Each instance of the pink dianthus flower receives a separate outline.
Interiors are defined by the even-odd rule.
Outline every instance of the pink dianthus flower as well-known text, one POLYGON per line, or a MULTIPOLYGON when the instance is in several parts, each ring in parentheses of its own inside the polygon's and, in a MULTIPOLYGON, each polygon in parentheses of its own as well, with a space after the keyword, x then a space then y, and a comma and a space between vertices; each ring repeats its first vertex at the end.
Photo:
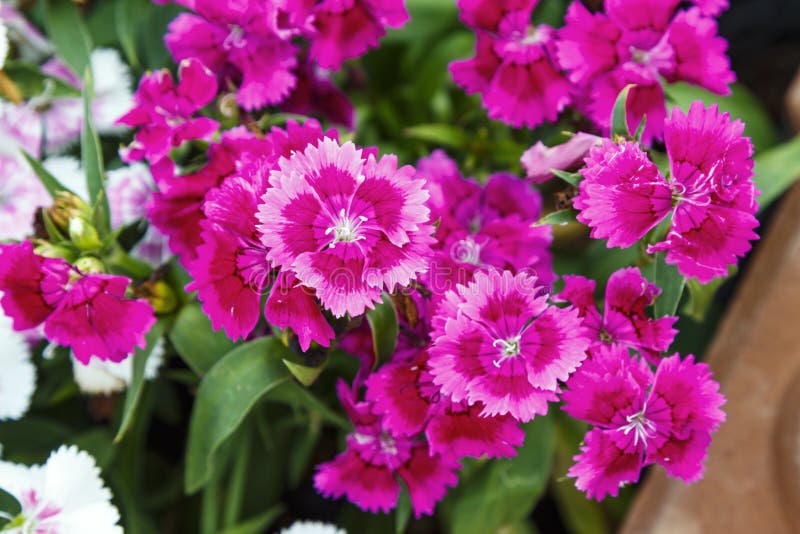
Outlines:
POLYGON ((608 140, 590 152, 578 195, 573 203, 579 211, 578 220, 590 226, 593 238, 607 238, 609 247, 629 247, 671 213, 672 219, 665 241, 649 246, 648 252, 665 251, 667 263, 676 265, 683 276, 696 277, 702 284, 728 273, 727 269, 750 249, 750 242, 758 237, 753 230, 758 226, 756 197, 758 193, 753 182, 752 143, 743 135, 744 125, 739 120, 731 121, 729 114, 720 112, 715 104, 707 108, 699 101, 695 101, 686 115, 676 108, 665 125, 665 141, 670 164, 670 180, 665 178, 638 145, 625 141, 618 144, 608 140))
POLYGON ((314 485, 319 492, 328 497, 345 497, 363 510, 373 512, 387 512, 395 507, 400 493, 400 486, 397 477, 403 480, 409 492, 412 508, 416 517, 432 514, 435 505, 445 494, 448 487, 455 486, 458 480, 456 472, 460 467, 459 463, 447 456, 431 455, 424 442, 385 429, 380 416, 373 414, 371 402, 356 402, 346 384, 340 381, 338 385, 340 399, 355 429, 347 438, 347 450, 331 461, 320 465, 314 477, 314 485))
POLYGON ((548 402, 557 400, 560 381, 565 381, 585 359, 589 341, 584 335, 577 309, 562 309, 548 305, 547 298, 536 278, 523 273, 515 275, 508 271, 502 273, 493 271, 475 273, 474 281, 447 294, 438 312, 441 316, 434 321, 433 344, 430 349, 430 367, 434 383, 455 402, 466 401, 469 406, 479 402, 485 405, 480 415, 488 416, 509 414, 519 421, 526 422, 547 412, 548 402))
POLYGON ((707 365, 695 362, 692 355, 682 359, 677 353, 660 361, 655 376, 644 361, 630 357, 626 349, 614 345, 601 347, 570 379, 562 396, 565 412, 595 426, 586 435, 580 454, 575 457, 576 463, 567 474, 576 478, 576 486, 590 497, 601 501, 606 495, 616 496, 621 485, 638 481, 642 468, 653 463, 661 464, 669 475, 689 483, 701 479, 711 435, 726 418, 720 407, 726 402, 707 365))
POLYGON ((125 293, 131 279, 120 276, 100 274, 84 274, 61 259, 44 258, 34 253, 33 246, 28 240, 20 244, 0 245, 0 290, 3 294, 0 302, 6 314, 12 318, 14 329, 18 331, 30 329, 44 323, 44 334, 47 339, 57 344, 71 347, 76 358, 86 365, 93 355, 102 360, 121 361, 131 354, 136 347, 145 347, 145 334, 156 321, 152 307, 145 301, 125 298, 125 293))
POLYGON ((565 288, 553 299, 570 303, 578 309, 583 320, 583 324, 592 340, 590 354, 600 345, 611 344, 635 349, 651 363, 657 364, 661 353, 668 350, 677 332, 673 327, 678 318, 674 316, 667 316, 656 319, 650 318, 646 312, 646 307, 651 306, 661 291, 656 285, 649 282, 644 278, 638 268, 630 267, 615 272, 609 278, 606 288, 603 315, 596 309, 594 298, 595 282, 581 276, 564 275, 565 288))
POLYGON ((480 93, 490 118, 500 120, 516 127, 535 127, 545 121, 555 121, 558 115, 571 100, 569 86, 555 62, 556 31, 544 23, 532 28, 529 20, 537 1, 502 0, 485 0, 459 3, 464 21, 476 30, 476 57, 451 63, 449 68, 455 82, 469 94, 480 93))
POLYGON ((217 92, 216 78, 209 68, 194 57, 181 61, 179 71, 179 81, 176 87, 170 73, 165 69, 143 76, 134 97, 134 107, 119 119, 119 123, 135 128, 139 128, 131 145, 122 152, 123 159, 128 162, 138 161, 146 158, 153 164, 167 156, 172 148, 178 146, 185 141, 195 139, 209 139, 220 126, 216 121, 204 117, 192 118, 197 111, 213 100, 217 92))
POLYGON ((349 142, 341 146, 333 139, 326 138, 278 161, 278 169, 272 171, 270 181, 272 186, 264 196, 259 211, 261 241, 270 249, 267 258, 277 267, 292 271, 301 283, 314 289, 323 306, 339 317, 347 313, 353 316, 361 315, 379 301, 382 290, 393 291, 396 286, 406 286, 419 274, 426 270, 433 230, 429 222, 429 211, 424 204, 428 194, 411 166, 397 167, 397 158, 390 154, 379 159, 349 142))
POLYGON ((670 82, 686 81, 722 95, 730 93, 728 85, 736 80, 725 54, 727 42, 717 35, 716 22, 696 9, 676 10, 680 0, 605 0, 603 12, 592 13, 579 1, 574 1, 569 8, 557 44, 559 64, 567 71, 571 82, 577 85, 576 102, 606 134, 610 126, 612 108, 619 92, 628 84, 637 84, 628 97, 627 123, 633 132, 645 115, 647 119, 642 141, 649 144, 653 138, 661 139, 666 112, 661 77, 670 82))

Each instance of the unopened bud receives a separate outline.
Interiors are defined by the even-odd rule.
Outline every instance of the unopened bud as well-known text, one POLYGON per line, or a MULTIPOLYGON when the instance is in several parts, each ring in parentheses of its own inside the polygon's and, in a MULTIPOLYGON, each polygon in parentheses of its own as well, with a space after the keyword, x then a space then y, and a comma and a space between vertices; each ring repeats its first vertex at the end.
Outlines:
POLYGON ((167 314, 175 310, 178 304, 177 298, 172 288, 164 280, 149 280, 135 287, 134 292, 135 296, 146 299, 150 304, 156 314, 167 314))
POLYGON ((82 217, 76 217, 69 220, 68 231, 70 239, 80 250, 85 251, 97 250, 103 245, 96 229, 87 220, 82 217))
POLYGON ((37 255, 49 258, 60 258, 65 260, 70 263, 75 260, 77 253, 71 248, 61 245, 54 244, 48 241, 42 240, 36 240, 36 245, 34 250, 37 255))
POLYGON ((101 274, 105 272, 105 269, 102 261, 97 258, 89 256, 85 256, 78 259, 73 265, 83 274, 101 274))
POLYGON ((64 191, 58 191, 53 204, 47 211, 50 218, 57 227, 62 231, 66 232, 69 228, 70 221, 75 218, 79 217, 90 218, 91 210, 86 203, 74 194, 64 191))

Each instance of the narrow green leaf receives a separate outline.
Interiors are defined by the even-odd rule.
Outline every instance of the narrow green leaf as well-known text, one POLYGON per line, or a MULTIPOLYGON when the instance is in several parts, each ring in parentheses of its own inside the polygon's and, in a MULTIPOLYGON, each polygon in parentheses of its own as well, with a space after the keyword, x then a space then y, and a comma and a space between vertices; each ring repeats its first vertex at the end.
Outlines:
POLYGON ((58 55, 71 69, 77 76, 82 76, 90 64, 90 54, 93 47, 87 27, 75 3, 69 0, 46 0, 45 5, 45 22, 48 36, 52 41, 58 55))
POLYGON ((578 212, 573 209, 556 210, 548 214, 543 217, 536 222, 534 226, 553 225, 564 225, 578 221, 576 218, 578 212))
POLYGON ((82 166, 86 176, 87 189, 89 194, 89 200, 93 207, 93 221, 101 237, 110 234, 110 210, 104 182, 104 166, 102 150, 97 132, 93 122, 92 115, 91 101, 93 97, 93 83, 91 71, 87 68, 84 74, 83 106, 84 120, 81 136, 81 152, 82 166))
POLYGON ((164 320, 159 320, 145 336, 146 344, 144 349, 137 349, 132 357, 133 361, 131 381, 127 388, 123 413, 122 421, 113 442, 117 443, 121 440, 129 429, 132 423, 143 392, 144 378, 146 363, 163 334, 165 329, 165 324, 164 320))
POLYGON ((632 137, 627 122, 627 102, 628 96, 632 88, 637 86, 634 84, 629 84, 621 90, 615 101, 612 113, 611 122, 611 131, 612 137, 617 136, 621 136, 627 138, 632 137))
POLYGON ((286 510, 283 504, 277 504, 269 509, 265 512, 234 526, 227 528, 220 533, 222 534, 259 534, 267 531, 268 527, 286 510))
POLYGON ((665 264, 665 253, 657 253, 654 268, 654 283, 660 288, 662 292, 656 300, 654 307, 656 318, 663 317, 669 315, 675 315, 686 284, 686 280, 678 271, 675 265, 665 264))
POLYGON ((402 480, 400 481, 401 491, 398 500, 395 512, 395 530, 396 534, 402 534, 405 532, 410 520, 412 509, 409 492, 405 484, 402 480))
POLYGON ((169 337, 179 355, 196 374, 201 375, 205 373, 225 354, 234 348, 234 344, 223 331, 212 331, 211 323, 198 304, 188 304, 181 309, 170 332, 169 337))
POLYGON ((208 481, 213 472, 216 451, 239 426, 256 402, 279 385, 291 380, 291 375, 281 360, 289 350, 275 337, 265 337, 249 342, 237 347, 227 354, 212 367, 201 382, 190 421, 186 461, 185 491, 189 494, 196 492, 208 481))
POLYGON ((760 211, 769 205, 800 178, 800 135, 785 143, 756 154, 755 158, 755 179, 756 187, 761 191, 761 195, 758 199, 760 211))
POLYGON ((139 66, 139 61, 136 43, 136 32, 137 24, 142 21, 142 11, 149 6, 142 0, 118 0, 114 7, 114 20, 117 36, 127 59, 129 64, 135 68, 139 66))
POLYGON ((48 210, 45 209, 41 211, 42 218, 45 228, 52 243, 59 244, 64 242, 67 240, 63 233, 60 231, 53 221, 50 215, 48 210))
POLYGON ((469 136, 462 130, 454 126, 447 124, 422 124, 410 127, 404 129, 404 135, 410 138, 455 148, 464 148, 469 142, 469 136))
POLYGON ((324 369, 324 364, 317 367, 312 367, 291 361, 290 359, 283 359, 283 362, 294 377, 302 384, 307 387, 311 386, 316 380, 324 369))
POLYGON ((647 120, 647 116, 644 114, 634 134, 633 139, 637 142, 641 142, 642 137, 645 129, 647 120))
POLYGON ((502 531, 504 527, 512 525, 528 516, 543 493, 547 483, 552 463, 555 439, 552 417, 537 417, 533 422, 523 425, 526 432, 526 440, 517 457, 507 460, 498 460, 487 463, 465 486, 459 488, 449 531, 460 534, 479 534, 502 531))
POLYGON ((561 170, 553 168, 549 170, 554 175, 567 183, 577 188, 583 179, 583 176, 579 173, 574 173, 561 170))
POLYGON ((389 360, 394 352, 396 347, 399 329, 398 322, 398 316, 390 296, 386 292, 382 296, 382 302, 376 305, 374 309, 367 312, 366 316, 371 329, 373 341, 373 347, 376 358, 374 363, 373 368, 377 368, 381 363, 389 360))
POLYGON ((74 195, 75 193, 64 185, 45 168, 41 163, 26 152, 22 151, 24 157, 37 177, 53 199, 55 199, 59 191, 65 191, 74 195))
POLYGON ((80 96, 80 90, 60 79, 43 73, 36 65, 18 60, 10 60, 5 63, 3 70, 8 77, 12 80, 19 90, 24 99, 29 99, 46 93, 53 97, 76 97, 80 96))
POLYGON ((298 385, 292 381, 288 381, 279 385, 269 393, 269 400, 282 403, 296 407, 302 407, 317 414, 320 418, 343 429, 350 429, 350 423, 340 415, 334 411, 307 389, 298 385))

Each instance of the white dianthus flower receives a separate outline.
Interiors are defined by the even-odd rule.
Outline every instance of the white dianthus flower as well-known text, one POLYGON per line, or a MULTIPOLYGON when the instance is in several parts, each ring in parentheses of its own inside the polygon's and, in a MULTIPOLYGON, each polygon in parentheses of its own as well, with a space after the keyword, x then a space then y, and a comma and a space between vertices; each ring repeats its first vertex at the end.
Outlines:
POLYGON ((346 534, 346 530, 340 529, 334 525, 316 521, 297 521, 288 528, 281 531, 281 534, 346 534))
POLYGON ((23 416, 28 410, 31 398, 35 389, 35 368, 30 359, 30 350, 23 335, 13 330, 11 319, 0 313, 0 420, 7 419, 17 419, 23 416))
POLYGON ((17 499, 21 506, 21 512, 5 528, 4 532, 19 534, 34 532, 57 532, 61 534, 122 534, 123 530, 117 524, 120 518, 118 510, 111 502, 111 492, 105 486, 93 457, 74 446, 63 446, 51 453, 44 466, 28 466, 0 461, 0 487, 17 499))

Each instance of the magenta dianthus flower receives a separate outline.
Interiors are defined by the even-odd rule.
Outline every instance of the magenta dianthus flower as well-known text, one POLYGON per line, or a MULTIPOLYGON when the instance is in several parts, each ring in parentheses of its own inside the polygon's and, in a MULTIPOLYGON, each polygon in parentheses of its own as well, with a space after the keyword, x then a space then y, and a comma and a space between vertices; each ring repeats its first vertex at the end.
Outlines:
POLYGON ((661 291, 656 285, 649 282, 644 278, 638 268, 630 267, 614 272, 609 278, 606 288, 604 310, 602 316, 596 308, 594 298, 595 282, 580 276, 564 275, 565 286, 555 299, 570 303, 578 309, 583 320, 583 324, 592 340, 590 355, 600 345, 611 344, 635 349, 651 363, 657 364, 661 353, 667 351, 678 331, 672 327, 678 318, 674 316, 667 316, 656 319, 650 318, 646 312, 646 307, 651 306, 661 291))
POLYGON ((557 400, 560 381, 565 381, 585 358, 589 340, 585 337, 577 309, 562 309, 548 305, 547 298, 536 278, 523 273, 515 275, 508 271, 502 273, 493 271, 475 273, 474 281, 448 293, 439 309, 441 316, 434 324, 433 344, 430 350, 430 366, 434 383, 440 386, 443 394, 450 396, 456 403, 466 400, 469 405, 480 402, 485 405, 481 415, 511 415, 522 422, 531 421, 537 414, 546 414, 548 402, 557 400))
POLYGON ((570 4, 557 44, 559 64, 568 72, 570 81, 577 85, 576 102, 602 130, 608 132, 613 105, 620 91, 628 84, 637 84, 628 97, 627 122, 632 132, 646 114, 647 120, 642 140, 648 145, 653 138, 661 139, 663 122, 666 112, 661 77, 670 82, 685 81, 723 95, 729 93, 729 84, 736 80, 725 54, 727 42, 717 35, 716 22, 695 8, 676 11, 679 0, 605 0, 603 12, 591 13, 579 0, 570 4))
POLYGON ((93 355, 101 360, 122 361, 137 347, 143 348, 145 344, 144 336, 156 321, 152 307, 143 300, 128 299, 124 296, 131 279, 120 276, 100 274, 84 274, 61 259, 44 258, 34 253, 33 246, 28 240, 19 244, 0 245, 0 290, 3 294, 0 302, 6 314, 13 318, 13 328, 18 331, 30 329, 44 323, 44 332, 47 339, 57 344, 71 347, 77 359, 86 365, 93 355))
POLYGON ((458 480, 456 472, 461 466, 458 462, 446 456, 430 455, 425 443, 384 429, 380 416, 373 414, 370 402, 356 402, 346 385, 341 380, 338 385, 340 399, 354 426, 354 432, 347 437, 347 450, 331 461, 319 466, 313 481, 316 489, 325 496, 337 498, 343 496, 365 511, 376 512, 387 512, 395 507, 400 493, 400 486, 397 477, 403 480, 409 492, 412 508, 416 517, 432 514, 435 505, 445 494, 448 487, 455 486, 458 480))
POLYGON ((529 20, 537 1, 504 0, 500 2, 492 0, 461 2, 462 19, 476 30, 476 54, 473 58, 451 63, 450 70, 455 82, 464 88, 467 93, 481 93, 484 105, 490 118, 500 120, 516 127, 535 127, 545 121, 555 121, 558 115, 571 100, 569 86, 555 62, 556 31, 544 23, 532 28, 529 20))
POLYGON ((272 186, 264 196, 258 214, 262 243, 269 248, 268 259, 277 267, 292 271, 301 283, 314 289, 322 304, 336 316, 359 315, 379 301, 381 292, 408 285, 412 279, 426 270, 433 230, 429 222, 429 209, 424 205, 428 193, 410 165, 398 169, 396 156, 384 156, 379 160, 348 142, 341 146, 333 139, 325 138, 286 158, 281 158, 270 179, 272 186))
POLYGON ((324 0, 314 7, 314 33, 309 54, 321 67, 337 70, 346 59, 357 57, 365 53, 368 49, 376 47, 380 38, 384 36, 387 27, 398 28, 404 25, 409 17, 402 0, 324 0))
POLYGON ((525 435, 516 420, 509 415, 481 416, 483 405, 479 402, 470 407, 465 402, 455 403, 434 384, 428 363, 429 357, 426 349, 421 349, 411 358, 393 361, 383 366, 367 380, 366 399, 373 403, 373 412, 383 416, 383 425, 392 432, 406 436, 414 436, 424 432, 431 453, 458 459, 467 456, 478 458, 484 456, 497 458, 516 456, 515 447, 522 445, 525 435))
POLYGON ((661 360, 654 376, 644 361, 630 357, 626 349, 616 346, 606 346, 599 349, 570 379, 562 396, 565 411, 573 417, 586 421, 595 427, 586 434, 585 441, 568 476, 576 477, 576 486, 587 493, 587 497, 601 500, 607 495, 616 496, 622 485, 637 481, 643 467, 655 463, 663 466, 669 475, 689 483, 701 479, 711 435, 726 418, 721 408, 725 401, 707 365, 695 362, 691 355, 681 360, 678 353, 661 360))
POLYGON ((131 145, 123 151, 123 159, 128 162, 137 161, 147 158, 151 163, 155 163, 168 155, 170 150, 185 141, 195 139, 209 139, 220 126, 216 121, 205 117, 191 118, 195 113, 210 102, 216 96, 217 90, 216 76, 195 57, 181 61, 179 71, 179 83, 175 85, 171 75, 166 69, 143 76, 134 97, 134 107, 119 119, 119 123, 135 128, 139 128, 131 145))
POLYGON ((671 213, 672 219, 665 241, 649 246, 648 252, 665 251, 667 263, 676 265, 683 276, 696 277, 702 284, 728 273, 727 269, 750 249, 750 241, 759 238, 753 230, 758 226, 756 197, 758 193, 753 182, 752 143, 743 134, 744 126, 739 120, 731 121, 729 114, 720 113, 716 105, 707 108, 697 100, 685 115, 676 107, 665 125, 665 141, 670 164, 670 180, 666 179, 636 144, 624 141, 618 144, 608 140, 590 152, 578 195, 573 203, 579 211, 578 220, 590 226, 593 238, 607 238, 609 247, 629 247, 671 213))
POLYGON ((182 13, 170 23, 165 42, 174 59, 178 61, 195 57, 223 79, 234 76, 241 80, 237 93, 237 100, 240 106, 247 110, 254 110, 269 104, 277 104, 285 98, 297 82, 292 70, 297 64, 296 54, 297 50, 291 39, 293 31, 283 32, 277 25, 277 15, 271 2, 219 2, 215 0, 196 0, 192 5, 193 13, 182 13))

